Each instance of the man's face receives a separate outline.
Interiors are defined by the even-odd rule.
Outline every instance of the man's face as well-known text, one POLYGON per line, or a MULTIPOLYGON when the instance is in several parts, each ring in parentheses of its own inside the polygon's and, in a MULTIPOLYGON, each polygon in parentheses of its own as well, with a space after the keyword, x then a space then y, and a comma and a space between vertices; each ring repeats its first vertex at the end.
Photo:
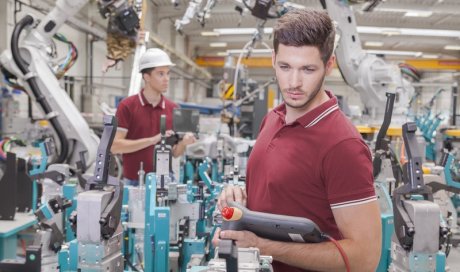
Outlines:
POLYGON ((313 46, 307 46, 297 47, 280 44, 278 48, 277 54, 273 53, 272 57, 273 65, 282 96, 285 102, 286 106, 299 110, 308 110, 313 100, 322 88, 325 76, 330 73, 334 59, 332 56, 326 64, 322 61, 320 52, 318 48, 313 46))
POLYGON ((161 67, 157 67, 150 72, 150 74, 146 74, 144 77, 145 83, 149 85, 150 88, 154 91, 159 93, 163 93, 167 91, 168 89, 170 77, 170 68, 167 66, 163 66, 161 67))

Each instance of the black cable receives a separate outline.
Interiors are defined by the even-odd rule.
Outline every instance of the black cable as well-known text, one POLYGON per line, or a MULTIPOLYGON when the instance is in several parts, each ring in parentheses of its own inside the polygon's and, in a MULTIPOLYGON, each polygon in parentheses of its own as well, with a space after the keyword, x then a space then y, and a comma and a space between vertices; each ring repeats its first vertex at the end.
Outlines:
POLYGON ((129 259, 131 255, 128 255, 124 257, 124 259, 128 266, 134 271, 139 272, 139 271, 129 259))
MULTIPOLYGON (((26 26, 33 24, 34 20, 32 16, 26 15, 15 25, 12 36, 11 43, 11 49, 14 62, 25 76, 29 76, 30 71, 28 68, 28 64, 24 60, 20 54, 19 47, 19 38, 22 31, 26 26)), ((58 121, 56 116, 50 118, 50 121, 53 127, 57 134, 61 144, 61 151, 58 157, 54 163, 62 163, 67 160, 68 148, 68 141, 64 133, 64 131, 61 125, 58 121)), ((26 82, 27 81, 37 101, 43 109, 45 114, 50 114, 48 113, 54 112, 46 99, 41 92, 36 79, 34 76, 32 76, 27 78, 26 82)))

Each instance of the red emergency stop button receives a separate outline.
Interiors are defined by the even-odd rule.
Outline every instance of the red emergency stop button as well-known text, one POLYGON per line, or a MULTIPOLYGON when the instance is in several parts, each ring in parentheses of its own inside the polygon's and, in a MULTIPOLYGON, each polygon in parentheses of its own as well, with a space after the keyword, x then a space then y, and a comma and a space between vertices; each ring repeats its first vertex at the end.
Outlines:
POLYGON ((234 212, 234 208, 228 207, 224 207, 221 212, 222 215, 224 219, 229 220, 233 217, 234 212))

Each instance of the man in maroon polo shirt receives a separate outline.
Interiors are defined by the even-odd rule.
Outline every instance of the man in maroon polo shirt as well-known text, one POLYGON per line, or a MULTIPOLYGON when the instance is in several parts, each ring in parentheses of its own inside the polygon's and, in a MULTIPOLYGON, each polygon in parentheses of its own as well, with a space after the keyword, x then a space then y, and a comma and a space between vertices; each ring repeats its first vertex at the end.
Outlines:
MULTIPOLYGON (((150 48, 141 57, 139 61, 139 70, 142 74, 144 82, 144 89, 137 94, 126 98, 120 103, 117 109, 116 115, 118 123, 118 127, 111 150, 114 153, 123 153, 123 172, 125 183, 131 185, 138 185, 138 172, 143 161, 144 171, 148 173, 153 171, 153 166, 154 146, 161 141, 160 126, 160 119, 161 115, 166 115, 166 136, 170 136, 174 134, 172 127, 173 122, 172 118, 174 109, 179 106, 162 95, 168 90, 170 75, 170 67, 174 66, 169 57, 163 50, 156 48, 150 48)), ((184 153, 186 145, 190 144, 196 141, 192 133, 186 133, 181 141, 173 147, 173 156, 176 157, 184 153)))
MULTIPOLYGON (((373 186, 371 155, 357 130, 338 108, 336 97, 324 88, 324 78, 331 72, 335 59, 333 53, 335 30, 330 18, 324 11, 307 10, 292 10, 279 19, 274 29, 274 42, 273 65, 284 102, 265 117, 247 166, 246 190, 233 186, 227 187, 219 198, 219 208, 225 207, 229 201, 237 201, 256 211, 308 218, 314 221, 323 232, 338 240, 349 260, 351 271, 375 271, 379 261, 381 246, 381 228, 379 208, 373 186)), ((278 272, 305 271, 344 271, 346 266, 335 245, 330 242, 310 244, 279 242, 261 238, 248 231, 224 231, 214 237, 215 243, 219 238, 234 239, 239 247, 258 247, 262 255, 271 255, 274 259, 273 268, 278 272)))

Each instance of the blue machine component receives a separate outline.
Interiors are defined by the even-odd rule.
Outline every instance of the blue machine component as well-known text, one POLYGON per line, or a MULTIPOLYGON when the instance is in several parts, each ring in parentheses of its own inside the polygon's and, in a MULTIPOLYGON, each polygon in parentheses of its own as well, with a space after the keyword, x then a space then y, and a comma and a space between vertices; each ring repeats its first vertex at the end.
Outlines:
POLYGON ((382 215, 381 213, 382 233, 382 247, 381 256, 378 267, 376 271, 380 272, 384 272, 388 271, 388 268, 391 262, 391 238, 393 234, 394 230, 394 227, 393 214, 383 213, 382 215))
POLYGON ((445 270, 446 258, 446 254, 445 256, 444 252, 439 252, 436 256, 436 272, 444 272, 445 270))
POLYGON ((206 240, 204 239, 185 239, 182 248, 181 247, 182 253, 182 258, 181 271, 185 272, 187 269, 187 265, 190 261, 192 255, 196 254, 201 255, 199 254, 204 255, 206 251, 206 240))
MULTIPOLYGON (((409 271, 419 272, 420 271, 433 271, 428 268, 431 266, 431 262, 432 256, 429 254, 423 254, 411 252, 409 255, 409 271)), ((436 254, 436 266, 434 271, 436 272, 444 272, 445 270, 446 257, 444 253, 440 252, 436 254)))
POLYGON ((189 161, 188 160, 185 164, 184 177, 185 175, 183 182, 186 182, 190 180, 193 181, 194 177, 195 170, 193 164, 189 161))
POLYGON ((39 211, 41 211, 46 219, 48 220, 52 218, 52 214, 48 205, 49 204, 44 204, 46 205, 42 205, 39 209, 39 211))
POLYGON ((169 263, 169 227, 170 211, 169 207, 157 207, 156 202, 156 175, 153 173, 148 173, 146 179, 146 204, 145 219, 144 242, 144 249, 145 271, 150 271, 157 272, 168 271, 169 263))
POLYGON ((58 259, 60 270, 60 272, 70 272, 77 271, 78 263, 78 244, 77 240, 74 240, 69 243, 69 247, 66 249, 62 249, 58 254, 58 259))
POLYGON ((460 182, 455 182, 452 176, 451 169, 453 165, 454 161, 454 158, 452 154, 448 154, 448 155, 446 163, 444 167, 444 173, 446 181, 446 184, 450 187, 460 189, 460 182))
POLYGON ((393 209, 390 195, 389 195, 384 183, 376 181, 375 184, 376 193, 378 196, 381 212, 382 234, 382 240, 381 257, 376 272, 386 272, 391 262, 391 240, 394 230, 393 209))
POLYGON ((73 211, 76 209, 77 203, 77 197, 76 199, 77 191, 77 185, 75 184, 64 184, 63 189, 63 197, 72 201, 72 206, 65 209, 65 232, 66 240, 67 242, 72 241, 76 237, 75 233, 72 229, 70 221, 68 220, 73 211))
MULTIPOLYGON (((209 168, 209 164, 207 160, 203 160, 203 161, 199 166, 198 171, 200 179, 204 182, 206 186, 210 189, 212 188, 212 181, 207 172, 209 168)), ((212 192, 211 193, 212 195, 212 192)))
POLYGON ((220 113, 222 110, 222 106, 207 106, 181 102, 179 104, 182 109, 196 109, 200 111, 200 114, 211 114, 209 115, 220 113))
POLYGON ((219 161, 212 163, 211 174, 212 181, 213 180, 218 182, 222 182, 222 173, 219 173, 219 164, 218 166, 219 161))
POLYGON ((423 132, 423 136, 427 144, 426 149, 426 156, 427 160, 434 161, 436 160, 436 154, 434 138, 436 134, 435 133, 437 129, 441 123, 443 119, 438 116, 436 116, 429 126, 427 126, 423 132))

